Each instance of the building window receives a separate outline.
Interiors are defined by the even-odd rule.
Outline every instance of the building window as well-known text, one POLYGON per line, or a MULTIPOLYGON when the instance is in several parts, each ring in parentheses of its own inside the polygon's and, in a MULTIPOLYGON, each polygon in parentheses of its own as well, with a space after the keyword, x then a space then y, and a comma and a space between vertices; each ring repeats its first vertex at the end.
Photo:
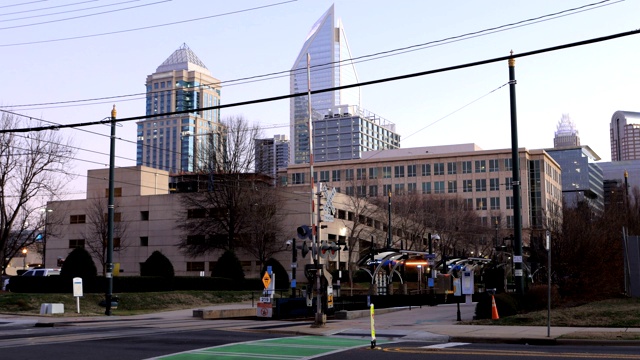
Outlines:
POLYGON ((369 179, 377 179, 378 177, 378 168, 376 167, 372 168, 369 168, 369 179))
POLYGON ((370 197, 374 197, 378 196, 378 186, 376 185, 370 185, 369 188, 369 195, 370 197))
POLYGON ((476 192, 485 191, 486 191, 486 179, 476 179, 476 192))
POLYGON ((345 189, 345 194, 349 196, 354 196, 354 187, 352 186, 347 186, 345 189))
POLYGON ((320 171, 320 182, 329 182, 330 180, 329 174, 330 174, 328 170, 324 171, 320 171))
POLYGON ((505 178, 505 182, 506 190, 513 190, 513 188, 512 177, 507 177, 509 178, 505 178))
POLYGON ((395 194, 398 195, 403 195, 404 193, 404 184, 395 184, 395 194))
POLYGON ((425 194, 431 194, 431 182, 422 182, 422 193, 425 194))
POLYGON ((497 227, 500 223, 500 216, 492 216, 491 219, 491 225, 497 227))
POLYGON ((119 251, 121 246, 121 238, 117 237, 114 237, 113 240, 113 250, 115 251, 119 251))
POLYGON ((356 172, 356 179, 359 180, 365 180, 366 178, 366 169, 364 168, 358 168, 356 172))
POLYGON ((383 178, 391 178, 391 166, 385 166, 382 168, 383 174, 383 178))
POLYGON ((415 183, 408 183, 407 186, 407 192, 410 194, 415 194, 417 191, 417 184, 415 183))
POLYGON ((354 179, 354 169, 346 169, 345 171, 345 175, 346 181, 353 181, 354 179))
POLYGON ((497 159, 491 159, 493 160, 489 160, 489 172, 498 172, 499 170, 499 160, 497 159))
POLYGON ((514 228, 514 217, 513 215, 510 215, 506 216, 506 218, 507 222, 506 227, 512 229, 510 228, 514 228))
POLYGON ((203 245, 205 242, 205 236, 203 235, 190 235, 188 236, 187 237, 187 242, 186 240, 187 245, 203 245))
POLYGON ((463 161, 462 164, 462 170, 463 174, 472 173, 472 162, 470 161, 463 161))
POLYGON ((439 193, 445 193, 445 186, 444 181, 438 181, 434 182, 434 193, 438 194, 439 193))
POLYGON ((510 158, 508 159, 504 159, 504 171, 512 171, 512 159, 510 158))
POLYGON ((453 162, 449 162, 448 164, 447 162, 447 174, 451 175, 455 175, 457 172, 457 163, 453 162))
POLYGON ((188 209, 187 212, 187 218, 191 219, 200 218, 205 218, 207 213, 207 210, 205 209, 188 209))
POLYGON ((487 210, 487 203, 486 198, 476 198, 476 210, 487 210))
POLYGON ((365 197, 366 195, 366 185, 359 185, 357 186, 356 187, 356 195, 359 197, 365 197))
POLYGON ((472 180, 468 179, 470 180, 463 180, 463 192, 471 192, 473 191, 472 186, 472 180))
POLYGON ((422 176, 431 176, 431 164, 422 164, 422 176))
POLYGON ((304 184, 305 180, 305 174, 303 173, 293 173, 292 176, 292 184, 304 184))
POLYGON ((394 169, 395 178, 404 178, 405 176, 405 167, 403 166, 395 166, 394 169))
POLYGON ((69 242, 69 248, 79 248, 77 247, 84 248, 85 246, 85 240, 83 239, 70 239, 69 242))
POLYGON ((499 191, 499 179, 497 178, 494 178, 490 179, 490 191, 499 191))
POLYGON ((457 181, 455 180, 452 180, 448 181, 448 187, 447 192, 450 193, 457 193, 457 181))
POLYGON ((144 247, 148 246, 148 237, 146 236, 142 237, 140 237, 140 246, 144 246, 144 247))
POLYGON ((506 197, 506 209, 514 209, 514 204, 513 200, 514 200, 513 196, 508 196, 510 197, 506 197))
POLYGON ((434 175, 444 175, 444 163, 435 163, 434 166, 434 175))
POLYGON ((384 184, 383 187, 383 192, 382 196, 388 196, 388 195, 391 191, 391 185, 389 184, 384 184))
POLYGON ((493 210, 499 210, 500 208, 500 198, 498 197, 491 197, 490 200, 490 209, 493 210))
POLYGON ((140 220, 143 221, 149 221, 149 211, 140 211, 140 220))
POLYGON ((86 221, 86 215, 71 215, 70 218, 70 224, 78 224, 85 223, 86 221))
POLYGON ((484 160, 476 160, 475 163, 475 172, 478 173, 482 173, 486 172, 486 161, 484 160))
MULTIPOLYGON (((114 222, 121 222, 122 220, 122 213, 118 212, 117 212, 115 213, 114 214, 114 222)), ((103 214, 104 221, 107 222, 108 220, 108 213, 104 213, 106 214, 103 214)))
POLYGON ((332 170, 332 180, 333 182, 337 182, 341 181, 341 170, 332 170))
POLYGON ((187 267, 186 271, 204 271, 205 269, 205 263, 203 262, 187 262, 187 267))
POLYGON ((416 177, 417 174, 416 171, 417 166, 415 165, 408 165, 407 168, 407 177, 416 177))
MULTIPOLYGON (((122 188, 120 187, 118 188, 114 188, 114 197, 121 197, 122 195, 122 188)), ((108 197, 109 195, 109 188, 105 189, 105 197, 108 197)))
POLYGON ((473 200, 472 198, 468 198, 463 200, 463 206, 464 210, 473 210, 473 200))

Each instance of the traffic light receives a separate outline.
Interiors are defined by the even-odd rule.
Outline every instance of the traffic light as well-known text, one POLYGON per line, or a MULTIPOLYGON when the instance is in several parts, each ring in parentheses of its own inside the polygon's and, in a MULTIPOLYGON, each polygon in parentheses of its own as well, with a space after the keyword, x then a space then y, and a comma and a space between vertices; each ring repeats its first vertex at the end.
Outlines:
POLYGON ((302 225, 297 228, 297 232, 298 238, 303 239, 308 239, 312 240, 312 236, 313 232, 312 233, 312 228, 307 225, 302 225))
POLYGON ((309 248, 306 241, 303 241, 302 245, 298 245, 297 248, 301 250, 301 255, 304 259, 306 256, 309 252, 309 248))

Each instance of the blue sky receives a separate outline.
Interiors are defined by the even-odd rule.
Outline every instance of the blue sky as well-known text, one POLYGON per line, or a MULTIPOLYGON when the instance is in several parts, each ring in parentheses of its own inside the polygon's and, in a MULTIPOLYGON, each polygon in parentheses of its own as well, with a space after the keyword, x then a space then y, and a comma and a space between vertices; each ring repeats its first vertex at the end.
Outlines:
MULTIPOLYGON (((4 0, 0 6, 0 65, 5 83, 0 88, 0 105, 6 106, 75 100, 144 93, 146 76, 185 42, 211 70, 213 76, 224 81, 290 69, 312 25, 332 4, 342 20, 353 56, 357 57, 423 43, 529 19, 596 2, 592 1, 459 1, 297 0, 235 1, 179 0, 99 0, 48 10, 19 12, 82 2, 78 0, 52 0, 23 5, 28 0, 4 0), (152 26, 227 13, 233 14, 136 31, 64 41, 52 40, 152 26), (140 7, 111 13, 32 26, 17 26, 134 6, 140 7), (43 17, 31 16, 117 3, 121 5, 43 17), (48 42, 25 45, 11 44, 44 41, 48 42)), ((640 111, 640 34, 620 39, 518 59, 516 63, 519 146, 534 149, 552 147, 555 129, 563 113, 568 113, 579 129, 582 145, 589 145, 605 162, 610 160, 609 121, 616 110, 640 111)), ((510 148, 509 88, 507 66, 504 62, 365 87, 361 90, 363 107, 395 123, 403 148, 476 142, 483 149, 510 148)), ((593 9, 517 28, 356 64, 361 82, 471 62, 558 45, 638 29, 639 1, 608 1, 593 9)), ((85 106, 14 108, 16 112, 64 124, 99 120, 109 115, 112 105, 116 104, 119 118, 144 115, 145 107, 142 95, 85 106)), ((80 175, 70 185, 66 199, 84 196, 86 170, 108 166, 108 126, 85 128, 95 134, 70 129, 61 131, 80 149, 91 149, 106 155, 80 151, 71 172, 80 175)), ((289 134, 289 101, 283 101, 225 109, 221 116, 240 115, 265 127, 265 135, 289 134)), ((222 87, 222 103, 232 103, 289 93, 289 77, 222 87)), ((131 122, 117 128, 117 166, 135 166, 135 124, 131 122)))

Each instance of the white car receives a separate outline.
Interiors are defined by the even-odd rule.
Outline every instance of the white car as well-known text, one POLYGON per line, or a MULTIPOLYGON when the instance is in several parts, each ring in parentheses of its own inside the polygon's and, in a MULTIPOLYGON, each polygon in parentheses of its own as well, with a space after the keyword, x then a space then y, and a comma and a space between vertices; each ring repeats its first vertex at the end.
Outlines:
POLYGON ((23 273, 21 276, 46 276, 59 275, 60 273, 60 269, 37 268, 36 268, 35 269, 31 269, 23 273))

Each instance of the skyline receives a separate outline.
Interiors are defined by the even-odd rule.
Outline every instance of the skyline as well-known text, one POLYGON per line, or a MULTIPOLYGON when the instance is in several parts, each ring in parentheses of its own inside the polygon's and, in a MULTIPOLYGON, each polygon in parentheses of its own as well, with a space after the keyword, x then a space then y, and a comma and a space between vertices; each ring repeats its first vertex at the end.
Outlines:
MULTIPOLYGON (((225 86, 225 81, 291 69, 310 27, 335 3, 336 18, 341 18, 354 58, 459 35, 536 17, 592 3, 588 1, 540 2, 533 4, 515 4, 505 1, 490 1, 491 6, 462 1, 434 5, 412 1, 399 2, 390 7, 383 1, 317 1, 301 0, 184 24, 91 38, 20 46, 4 46, 10 42, 33 41, 44 38, 62 38, 72 34, 105 32, 195 18, 269 5, 277 2, 251 1, 212 5, 204 1, 170 2, 104 15, 105 23, 98 22, 96 17, 14 29, 0 28, 7 35, 0 45, 10 55, 0 60, 2 68, 12 70, 5 74, 7 86, 0 89, 0 105, 5 106, 95 98, 126 94, 143 94, 145 78, 182 44, 186 43, 211 71, 212 76, 223 81, 221 99, 224 104, 289 94, 289 75, 270 80, 225 86), (198 11, 179 11, 181 5, 198 11)), ((610 161, 609 124, 614 111, 639 111, 638 95, 633 86, 640 78, 636 60, 640 52, 640 34, 624 38, 518 59, 516 65, 519 146, 530 149, 551 148, 557 125, 564 114, 569 114, 580 134, 581 144, 590 146, 604 161, 610 161)), ((396 124, 402 148, 473 143, 486 150, 510 148, 508 68, 503 62, 398 81, 362 87, 362 106, 396 124)), ((355 64, 360 81, 369 81, 508 55, 511 49, 515 54, 637 29, 633 14, 640 13, 639 3, 610 1, 595 9, 487 35, 355 64)), ((18 106, 11 111, 64 124, 94 121, 107 117, 115 103, 120 118, 145 115, 145 101, 143 95, 133 100, 116 99, 89 106, 27 109, 18 106)), ((265 127, 265 136, 289 133, 289 100, 220 110, 223 117, 240 115, 265 127)), ((117 128, 116 167, 135 166, 135 122, 129 122, 117 128)), ((85 129, 102 135, 95 135, 77 130, 62 130, 80 148, 108 152, 108 126, 95 126, 85 129)), ((86 170, 108 165, 108 156, 78 151, 79 162, 71 171, 79 176, 70 192, 84 194, 86 170)))

